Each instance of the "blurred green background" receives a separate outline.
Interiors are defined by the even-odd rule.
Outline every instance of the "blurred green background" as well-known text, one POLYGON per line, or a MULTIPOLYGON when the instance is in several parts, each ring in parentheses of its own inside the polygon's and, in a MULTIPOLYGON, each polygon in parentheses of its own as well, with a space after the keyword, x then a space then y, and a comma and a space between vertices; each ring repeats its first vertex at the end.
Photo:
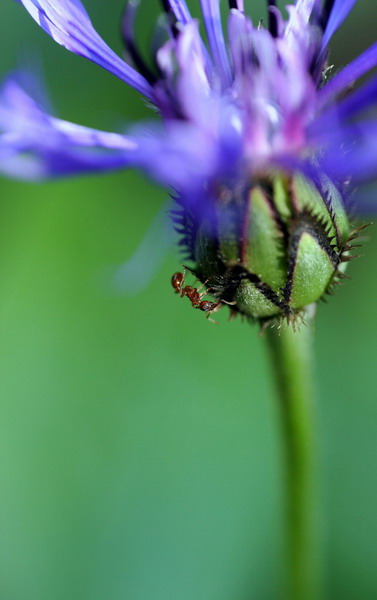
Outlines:
MULTIPOLYGON (((168 279, 179 267, 179 257, 173 248, 149 286, 136 296, 117 292, 110 274, 132 256, 164 202, 165 194, 133 172, 36 185, 0 180, 0 600, 279 600, 282 583, 283 559, 279 423, 264 347, 256 327, 225 321, 216 327, 174 295, 168 279)), ((324 562, 330 600, 377 599, 376 543, 377 535, 377 390, 376 229, 371 227, 364 257, 349 267, 353 277, 319 313, 316 345, 319 400, 317 407, 323 493, 324 562)), ((36 26, 23 8, 10 0, 2 3, 0 70, 5 73, 29 55, 41 58, 57 112, 64 118, 106 130, 150 116, 138 95, 106 72, 58 47, 36 26)), ((353 14, 334 41, 333 59, 336 65, 344 64, 374 40, 377 7, 367 0, 360 0, 353 14)), ((120 52, 118 33, 122 0, 86 0, 87 7, 99 32, 120 52)), ((158 11, 155 0, 145 0, 139 30, 144 39, 158 11)), ((255 18, 265 14, 262 1, 250 3, 255 18)))

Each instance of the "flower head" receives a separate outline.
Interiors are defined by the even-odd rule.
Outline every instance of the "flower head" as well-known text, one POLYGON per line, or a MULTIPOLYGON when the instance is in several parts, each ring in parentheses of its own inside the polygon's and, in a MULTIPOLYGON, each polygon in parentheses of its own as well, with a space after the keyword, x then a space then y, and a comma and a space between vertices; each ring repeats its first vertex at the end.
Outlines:
POLYGON ((299 0, 287 8, 288 17, 284 20, 275 0, 268 0, 269 26, 255 25, 244 11, 243 0, 230 0, 226 36, 223 30, 219 0, 200 0, 208 44, 200 36, 198 22, 192 18, 184 0, 161 0, 165 19, 158 24, 165 38, 153 55, 153 69, 146 64, 138 50, 133 27, 139 0, 129 0, 125 10, 122 29, 124 44, 133 67, 119 58, 97 34, 80 0, 19 0, 42 28, 62 46, 97 63, 139 91, 158 109, 160 120, 155 127, 141 126, 126 135, 95 130, 63 121, 45 112, 13 76, 4 83, 0 99, 0 168, 3 172, 35 178, 136 166, 170 190, 178 203, 172 215, 189 259, 195 263, 192 269, 219 301, 233 302, 234 309, 252 317, 265 318, 281 313, 290 314, 319 299, 341 272, 341 264, 347 259, 349 227, 346 215, 352 185, 374 178, 377 166, 377 120, 367 111, 377 100, 377 77, 357 88, 350 87, 377 64, 377 43, 331 78, 328 63, 328 43, 357 0, 299 0))

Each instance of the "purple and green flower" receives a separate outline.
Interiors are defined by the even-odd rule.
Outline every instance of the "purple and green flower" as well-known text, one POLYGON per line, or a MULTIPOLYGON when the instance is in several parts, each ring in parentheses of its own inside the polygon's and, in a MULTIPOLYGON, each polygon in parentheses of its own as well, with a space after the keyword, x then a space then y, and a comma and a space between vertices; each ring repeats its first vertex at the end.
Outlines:
POLYGON ((229 0, 227 20, 223 23, 219 0, 200 0, 207 41, 201 38, 198 21, 192 18, 184 0, 162 0, 163 17, 156 26, 161 44, 154 50, 150 65, 143 59, 133 32, 139 0, 130 0, 123 14, 122 34, 129 63, 115 54, 96 32, 80 0, 19 0, 41 27, 58 43, 101 66, 140 92, 159 113, 159 120, 131 129, 127 134, 101 131, 63 121, 45 111, 13 74, 2 85, 0 101, 0 171, 13 176, 36 179, 135 167, 168 189, 177 204, 171 212, 186 256, 194 272, 216 299, 235 303, 232 309, 250 317, 264 319, 283 314, 288 317, 321 297, 341 275, 349 253, 347 211, 355 207, 354 186, 374 178, 377 167, 377 120, 370 110, 377 102, 377 79, 374 75, 360 86, 354 85, 377 65, 377 43, 335 74, 329 63, 329 41, 355 4, 355 0, 300 0, 288 7, 285 19, 273 0, 268 1, 268 27, 253 22, 244 10, 243 0, 229 0))
POLYGON ((359 211, 357 188, 377 178, 377 74, 377 42, 344 67, 336 71, 329 61, 329 42, 355 5, 357 0, 298 0, 281 13, 276 0, 267 0, 268 23, 253 22, 245 12, 243 0, 227 0, 220 11, 220 0, 200 0, 206 39, 201 36, 198 20, 192 18, 185 0, 161 0, 162 17, 158 20, 151 60, 146 63, 134 35, 139 0, 129 0, 123 13, 122 34, 127 63, 112 51, 95 30, 81 0, 18 0, 36 21, 59 45, 98 64, 139 92, 158 115, 155 120, 130 129, 127 134, 102 131, 61 120, 46 110, 43 103, 30 93, 20 74, 9 75, 0 89, 0 172, 8 176, 35 180, 135 167, 166 188, 174 203, 171 215, 188 268, 202 284, 198 287, 184 286, 182 272, 173 276, 174 289, 191 300, 192 305, 210 313, 226 303, 233 314, 268 323, 280 320, 280 336, 273 330, 267 331, 281 403, 287 450, 287 482, 289 505, 291 587, 288 600, 313 600, 321 597, 315 564, 316 540, 312 437, 310 365, 310 323, 315 304, 341 280, 358 232, 350 227, 350 218, 359 211), (296 331, 289 324, 306 315, 309 327, 296 331), (214 301, 202 300, 209 293, 214 301))

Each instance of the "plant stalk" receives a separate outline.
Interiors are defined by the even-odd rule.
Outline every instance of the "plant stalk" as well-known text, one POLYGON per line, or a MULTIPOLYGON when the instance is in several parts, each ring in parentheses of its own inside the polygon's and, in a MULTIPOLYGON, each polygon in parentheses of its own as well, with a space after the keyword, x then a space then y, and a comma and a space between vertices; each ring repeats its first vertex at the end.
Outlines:
POLYGON ((305 323, 295 330, 285 322, 280 329, 268 329, 266 333, 273 370, 276 380, 282 427, 283 442, 285 447, 285 470, 287 533, 288 585, 287 600, 318 600, 322 599, 320 578, 319 559, 318 495, 316 471, 316 460, 314 444, 314 427, 313 408, 314 394, 312 378, 312 366, 313 317, 308 314, 305 323))

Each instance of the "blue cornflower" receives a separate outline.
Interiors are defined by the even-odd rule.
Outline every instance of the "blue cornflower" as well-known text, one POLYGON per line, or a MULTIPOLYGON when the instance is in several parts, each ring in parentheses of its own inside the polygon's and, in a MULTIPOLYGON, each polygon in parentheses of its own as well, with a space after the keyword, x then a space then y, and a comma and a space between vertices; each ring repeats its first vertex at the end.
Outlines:
POLYGON ((193 271, 209 287, 216 298, 230 302, 243 314, 262 318, 294 312, 320 297, 341 272, 349 250, 348 220, 345 213, 353 185, 374 178, 377 167, 377 119, 367 110, 377 102, 377 77, 354 89, 353 84, 377 65, 377 43, 332 77, 328 62, 328 43, 357 0, 299 0, 287 7, 288 19, 284 19, 273 0, 268 0, 269 17, 268 28, 254 25, 244 11, 243 0, 229 0, 228 33, 224 36, 219 0, 200 0, 208 44, 200 36, 198 22, 191 17, 185 0, 161 0, 166 19, 158 24, 166 38, 153 56, 153 69, 146 64, 138 51, 133 26, 139 2, 130 0, 123 16, 123 39, 133 67, 117 56, 95 31, 80 0, 19 0, 43 29, 62 46, 95 62, 134 88, 159 110, 160 120, 155 126, 144 125, 125 134, 100 131, 64 121, 48 114, 13 75, 2 86, 0 98, 0 168, 3 173, 34 179, 135 166, 168 189, 177 201, 173 216, 189 259, 194 261, 193 271), (314 288, 303 293, 299 281, 314 280, 314 288), (308 268, 308 252, 314 258, 308 268))

